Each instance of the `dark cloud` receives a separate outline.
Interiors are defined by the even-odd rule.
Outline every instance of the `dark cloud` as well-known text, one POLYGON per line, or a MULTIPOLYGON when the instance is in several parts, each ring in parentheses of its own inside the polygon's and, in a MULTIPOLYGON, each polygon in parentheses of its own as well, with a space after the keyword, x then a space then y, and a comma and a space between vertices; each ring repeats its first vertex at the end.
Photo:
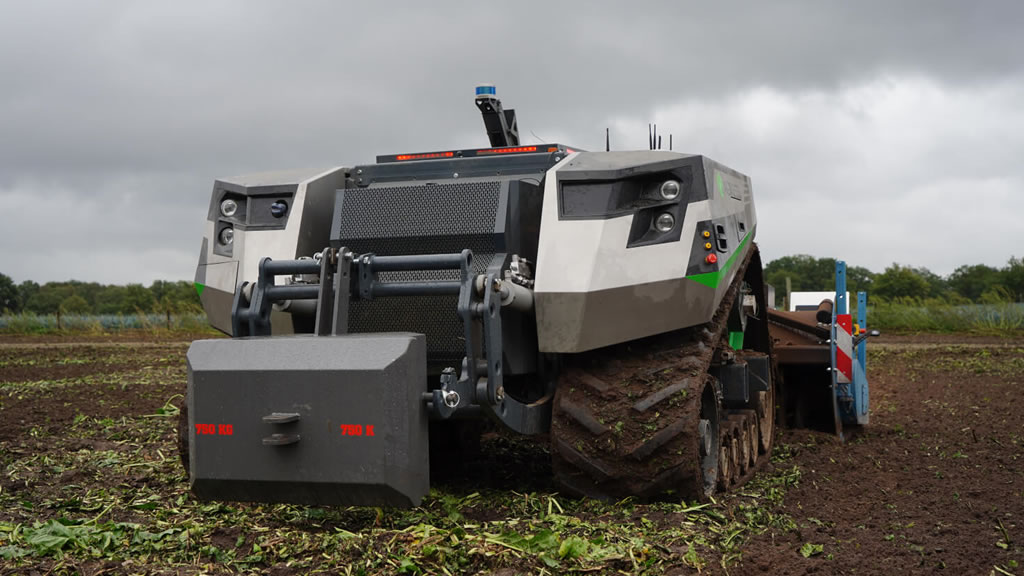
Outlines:
MULTIPOLYGON (((41 280, 65 278, 69 269, 40 256, 65 254, 66 230, 84 231, 75 244, 95 243, 81 258, 124 262, 149 276, 187 277, 213 177, 282 167, 316 167, 369 161, 379 153, 484 143, 480 120, 471 103, 472 85, 489 80, 519 113, 524 137, 562 138, 581 146, 600 147, 605 125, 618 129, 621 143, 658 115, 687 104, 708 106, 767 88, 792 103, 811 93, 851 109, 848 115, 821 117, 821 122, 856 122, 856 102, 837 99, 885 78, 925 78, 937 91, 1020 83, 1024 66, 1017 37, 1024 26, 1024 5, 1016 2, 682 2, 350 3, 323 2, 3 3, 0 33, 0 200, 31 203, 25 211, 49 226, 4 226, 0 270, 41 280), (131 249, 109 258, 126 238, 141 235, 164 255, 165 267, 134 260, 131 249)), ((756 113, 744 126, 728 119, 742 110, 717 107, 707 113, 729 127, 716 131, 715 147, 744 149, 741 169, 769 182, 802 160, 782 151, 803 152, 802 134, 772 134, 762 147, 725 140, 756 137, 756 113)), ((1020 153, 969 134, 971 147, 957 150, 954 142, 915 142, 914 159, 886 166, 884 170, 911 171, 924 180, 954 152, 959 164, 1000 176, 1020 153)), ((851 151, 823 125, 816 136, 817 161, 799 164, 808 181, 830 182, 877 174, 879 167, 852 174, 837 159, 851 151)), ((83 279, 129 278, 106 265, 83 268, 83 279)), ((707 143, 691 126, 672 127, 683 141, 707 143)), ((971 119, 998 130, 1000 109, 971 119)), ((964 111, 981 92, 962 91, 966 106, 944 104, 964 111)), ((1006 125, 1021 129, 1019 116, 1006 125)))

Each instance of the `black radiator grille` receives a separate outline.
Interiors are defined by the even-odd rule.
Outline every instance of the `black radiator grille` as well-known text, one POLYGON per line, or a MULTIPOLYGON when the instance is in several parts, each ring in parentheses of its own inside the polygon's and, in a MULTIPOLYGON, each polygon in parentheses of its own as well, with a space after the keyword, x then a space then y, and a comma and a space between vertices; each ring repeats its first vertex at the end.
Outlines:
MULTIPOLYGON (((501 200, 501 181, 487 181, 356 189, 345 189, 343 194, 337 243, 358 254, 371 252, 380 255, 410 255, 456 253, 469 248, 474 254, 472 265, 474 274, 483 273, 500 246, 502 235, 494 230, 504 228, 504 223, 495 226, 501 200)), ((455 365, 462 360, 465 350, 463 325, 457 313, 457 296, 419 296, 409 297, 380 298, 370 301, 353 301, 350 307, 349 328, 353 333, 407 331, 427 334, 428 360, 433 364, 455 365)), ((383 272, 378 278, 385 281, 455 280, 460 276, 458 271, 383 272)))

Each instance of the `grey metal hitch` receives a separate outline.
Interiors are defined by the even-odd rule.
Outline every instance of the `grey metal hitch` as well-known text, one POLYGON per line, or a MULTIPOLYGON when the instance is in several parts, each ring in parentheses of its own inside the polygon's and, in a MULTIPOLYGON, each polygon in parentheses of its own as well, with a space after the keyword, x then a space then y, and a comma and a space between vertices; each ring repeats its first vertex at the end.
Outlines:
MULTIPOLYGON (((476 417, 481 411, 517 432, 529 434, 545 431, 550 423, 550 404, 547 397, 535 403, 520 402, 506 393, 503 381, 501 312, 503 307, 520 312, 532 312, 532 291, 503 277, 500 268, 490 267, 484 274, 472 275, 472 252, 468 250, 453 254, 401 255, 381 256, 370 253, 357 255, 343 248, 326 248, 313 259, 281 260, 261 259, 259 277, 254 287, 244 282, 236 292, 232 317, 235 336, 265 336, 271 333, 270 313, 274 304, 288 300, 312 299, 317 301, 315 333, 320 336, 348 334, 348 307, 351 300, 430 295, 458 295, 457 312, 464 326, 465 355, 456 378, 454 366, 442 372, 438 389, 422 393, 432 418, 476 417), (379 279, 382 272, 458 270, 460 279, 407 282, 390 282, 379 279), (319 283, 275 284, 276 276, 300 277, 304 275, 317 275, 319 283)), ((504 261, 504 255, 499 255, 498 261, 504 261)))

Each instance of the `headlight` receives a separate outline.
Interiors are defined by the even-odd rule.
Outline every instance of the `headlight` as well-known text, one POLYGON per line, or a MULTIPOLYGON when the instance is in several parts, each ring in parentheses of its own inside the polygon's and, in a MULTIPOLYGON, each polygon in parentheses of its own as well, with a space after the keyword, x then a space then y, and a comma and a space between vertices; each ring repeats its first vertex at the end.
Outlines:
POLYGON ((674 228, 675 222, 675 218, 669 213, 665 212, 657 216, 654 224, 657 231, 664 233, 669 232, 674 228))
POLYGON ((238 208, 238 203, 234 200, 229 198, 222 201, 220 205, 220 210, 222 215, 226 217, 230 217, 234 216, 237 212, 238 208))
POLYGON ((682 180, 676 178, 674 173, 665 172, 661 173, 610 181, 584 180, 568 180, 560 182, 559 199, 560 216, 564 219, 599 219, 634 214, 642 210, 661 208, 660 212, 665 210, 668 206, 683 202, 688 190, 682 180))
POLYGON ((681 189, 678 181, 671 180, 663 182, 660 188, 660 193, 663 198, 667 200, 673 200, 678 197, 681 189))
POLYGON ((226 227, 222 229, 218 237, 220 243, 226 246, 232 244, 233 240, 234 232, 232 227, 226 227))

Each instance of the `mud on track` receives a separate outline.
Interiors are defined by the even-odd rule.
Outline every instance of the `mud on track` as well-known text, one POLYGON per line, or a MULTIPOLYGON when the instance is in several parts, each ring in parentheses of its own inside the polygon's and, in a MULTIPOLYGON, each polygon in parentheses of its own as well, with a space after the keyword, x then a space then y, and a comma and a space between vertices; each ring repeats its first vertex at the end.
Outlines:
POLYGON ((188 496, 173 445, 174 404, 184 389, 186 340, 149 335, 91 343, 66 338, 43 341, 8 337, 0 338, 0 574, 78 573, 82 574, 305 573, 312 571, 366 573, 615 573, 844 574, 913 573, 1024 574, 1024 339, 912 336, 879 339, 869 357, 873 424, 844 445, 824 433, 782 430, 771 465, 741 491, 704 508, 678 502, 611 504, 567 498, 552 492, 545 444, 490 433, 475 460, 438 483, 423 507, 411 511, 201 503, 188 496))

